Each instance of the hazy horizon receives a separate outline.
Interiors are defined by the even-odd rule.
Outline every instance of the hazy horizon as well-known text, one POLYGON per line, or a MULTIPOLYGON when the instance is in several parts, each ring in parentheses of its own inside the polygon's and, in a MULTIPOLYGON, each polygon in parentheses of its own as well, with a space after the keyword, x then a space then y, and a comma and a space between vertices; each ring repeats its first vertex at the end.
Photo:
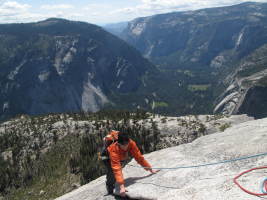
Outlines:
MULTIPOLYGON (((14 1, 10 0, 0 0, 0 24, 9 23, 23 23, 41 21, 53 17, 86 22, 99 25, 129 21, 135 18, 149 16, 157 14, 179 11, 184 11, 195 10, 205 8, 225 6, 233 5, 241 3, 248 2, 244 0, 219 0, 221 1, 213 0, 130 0, 126 1, 120 0, 77 0, 73 3, 66 0, 57 0, 56 2, 51 0, 37 0, 33 1, 25 0, 14 1)), ((256 0, 255 2, 267 2, 267 0, 256 0)))

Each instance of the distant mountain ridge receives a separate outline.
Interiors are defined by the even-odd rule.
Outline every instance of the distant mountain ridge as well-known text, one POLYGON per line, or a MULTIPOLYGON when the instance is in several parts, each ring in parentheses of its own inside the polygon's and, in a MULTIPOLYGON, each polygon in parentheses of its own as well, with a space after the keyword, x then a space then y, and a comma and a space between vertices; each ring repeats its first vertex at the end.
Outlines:
MULTIPOLYGON (((262 102, 259 104, 243 104, 248 96, 244 95, 234 95, 231 101, 231 106, 220 102, 224 99, 223 93, 231 85, 234 80, 230 79, 235 77, 236 71, 241 70, 242 62, 250 60, 250 69, 245 76, 252 76, 254 67, 260 69, 256 72, 259 73, 267 68, 265 64, 257 61, 257 54, 265 49, 263 46, 267 44, 267 3, 258 3, 248 2, 232 6, 203 9, 194 11, 178 12, 156 15, 148 17, 138 18, 130 22, 127 27, 120 36, 122 38, 141 52, 144 56, 148 58, 161 69, 166 70, 166 69, 189 74, 191 77, 186 81, 180 79, 181 84, 186 84, 190 88, 192 84, 195 89, 213 86, 209 88, 210 92, 202 95, 209 96, 210 101, 213 105, 214 111, 232 114, 249 112, 252 116, 267 116, 266 104, 267 100, 266 95, 264 95, 266 84, 261 84, 262 89, 258 90, 257 94, 258 98, 257 102, 262 102), (249 59, 253 56, 253 60, 249 59)), ((245 88, 252 90, 258 84, 255 80, 250 86, 245 88)), ((263 72, 261 78, 267 77, 263 72)), ((239 86, 237 90, 243 90, 239 86)), ((262 53, 262 58, 266 55, 262 53)), ((246 92, 243 94, 250 94, 246 92)))
POLYGON ((139 18, 129 22, 121 37, 133 47, 95 25, 53 18, 41 22, 24 24, 6 24, 0 25, 0 120, 19 114, 43 114, 53 112, 66 112, 95 111, 104 108, 131 109, 141 108, 163 114, 173 115, 204 114, 215 112, 221 112, 226 114, 247 113, 258 118, 267 116, 266 76, 265 53, 265 46, 267 42, 267 3, 244 3, 237 5, 225 7, 204 9, 193 11, 168 13, 147 17, 139 18), (142 57, 141 52, 149 61, 142 57))
POLYGON ((127 27, 128 23, 129 22, 119 22, 117 23, 113 23, 107 24, 103 26, 104 29, 113 34, 118 36, 119 35, 120 35, 123 30, 127 27))
POLYGON ((6 24, 0 25, 0 104, 0 121, 19 114, 26 114, 35 115, 53 113, 90 111, 94 112, 103 108, 110 109, 110 108, 135 110, 141 108, 159 113, 177 115, 208 113, 212 110, 208 96, 198 99, 202 92, 194 94, 179 82, 177 77, 187 78, 186 74, 161 71, 139 53, 136 49, 97 26, 82 22, 75 22, 62 19, 52 18, 41 22, 24 24, 6 24))
MULTIPOLYGON (((244 3, 237 5, 224 7, 204 9, 194 11, 180 12, 176 12, 157 15, 149 17, 138 18, 130 22, 122 35, 124 39, 138 49, 144 55, 152 59, 168 56, 173 54, 177 54, 178 61, 177 66, 182 65, 186 62, 191 64, 196 63, 207 64, 211 64, 213 58, 222 51, 234 48, 238 48, 240 56, 247 55, 249 51, 259 47, 261 43, 252 43, 253 38, 245 37, 248 34, 255 34, 266 31, 263 25, 266 24, 267 3, 244 3), (243 49, 241 45, 247 45, 251 45, 250 49, 243 49), (257 31, 253 28, 259 28, 257 31)), ((263 43, 266 42, 266 35, 262 34, 257 40, 262 40, 263 43)))
POLYGON ((43 114, 53 112, 65 112, 96 111, 108 105, 116 105, 120 100, 119 95, 124 95, 136 91, 145 83, 141 82, 142 77, 149 71, 157 71, 155 67, 145 59, 133 48, 132 48, 123 41, 108 33, 98 26, 82 22, 77 22, 54 18, 35 23, 19 24, 0 24, 0 119, 19 114, 43 114))

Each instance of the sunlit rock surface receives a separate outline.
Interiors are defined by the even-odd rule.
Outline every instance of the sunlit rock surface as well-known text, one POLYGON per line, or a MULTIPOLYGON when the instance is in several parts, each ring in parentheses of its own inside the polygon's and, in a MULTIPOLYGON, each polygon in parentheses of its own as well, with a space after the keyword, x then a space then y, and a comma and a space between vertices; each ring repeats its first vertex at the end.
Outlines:
MULTIPOLYGON (((123 169, 129 198, 136 199, 145 199, 172 200, 176 199, 183 200, 193 199, 198 200, 212 200, 216 199, 223 200, 242 200, 246 199, 255 200, 260 198, 248 194, 239 189, 233 182, 233 178, 241 172, 252 168, 266 165, 267 157, 262 156, 254 158, 228 163, 196 168, 165 170, 162 170, 155 175, 151 175, 143 169, 131 166, 127 166, 123 169)), ((145 155, 146 159, 151 163, 153 167, 174 168, 181 166, 189 166, 210 163, 263 153, 267 152, 267 118, 245 122, 234 126, 222 132, 204 136, 191 143, 165 149, 145 155)), ((83 200, 104 199, 106 200, 118 198, 111 196, 105 196, 105 177, 103 176, 76 190, 56 199, 58 200, 83 200)), ((254 192, 259 192, 261 182, 265 178, 267 170, 259 170, 240 177, 239 181, 241 185, 254 192)), ((135 161, 131 161, 131 165, 137 165, 135 161)))

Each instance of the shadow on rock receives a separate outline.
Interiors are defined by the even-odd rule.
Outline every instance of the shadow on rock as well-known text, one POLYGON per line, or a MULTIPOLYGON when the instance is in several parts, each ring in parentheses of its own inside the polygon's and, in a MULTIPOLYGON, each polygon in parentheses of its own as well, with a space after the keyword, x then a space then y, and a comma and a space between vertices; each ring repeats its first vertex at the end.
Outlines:
POLYGON ((144 184, 151 185, 164 188, 173 189, 180 189, 180 187, 176 187, 164 185, 154 184, 155 183, 142 182, 138 181, 146 178, 147 178, 155 174, 149 174, 149 175, 141 177, 132 177, 125 179, 125 185, 126 187, 136 183, 140 184, 144 184))
POLYGON ((155 200, 153 199, 146 198, 142 197, 138 198, 135 197, 135 198, 127 196, 126 197, 122 197, 118 195, 114 195, 115 199, 118 200, 155 200))
POLYGON ((136 181, 141 180, 147 178, 153 175, 154 174, 150 174, 145 176, 139 177, 130 177, 125 179, 125 186, 127 187, 135 183, 139 183, 136 181))

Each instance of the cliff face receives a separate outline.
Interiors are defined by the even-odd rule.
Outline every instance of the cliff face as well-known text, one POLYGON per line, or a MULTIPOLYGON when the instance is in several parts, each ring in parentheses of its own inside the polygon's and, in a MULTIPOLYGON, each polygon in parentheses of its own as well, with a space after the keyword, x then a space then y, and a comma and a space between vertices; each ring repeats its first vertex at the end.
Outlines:
POLYGON ((246 113, 255 117, 260 118, 266 116, 266 104, 267 100, 266 93, 266 85, 267 72, 266 68, 267 64, 267 46, 263 45, 262 47, 258 49, 248 56, 242 60, 236 66, 235 71, 228 75, 222 83, 228 87, 221 95, 217 100, 217 104, 213 112, 221 112, 225 114, 229 114, 246 113))
POLYGON ((30 114, 43 114, 53 112, 96 111, 108 104, 115 104, 118 102, 111 98, 119 94, 123 94, 137 91, 141 85, 141 77, 149 71, 155 70, 152 64, 143 58, 138 52, 116 37, 106 32, 101 28, 87 23, 75 22, 59 19, 50 19, 37 23, 0 25, 0 113, 1 119, 21 113, 30 114))
MULTIPOLYGON (((180 85, 185 85, 194 90, 194 94, 195 92, 202 89, 202 93, 198 99, 199 103, 203 97, 209 99, 201 103, 197 107, 206 106, 205 102, 209 104, 214 104, 213 109, 216 112, 221 112, 231 114, 247 112, 257 117, 267 116, 259 113, 260 108, 251 106, 242 103, 245 101, 247 92, 257 86, 264 87, 256 93, 260 95, 256 97, 261 103, 266 102, 266 98, 258 92, 263 91, 266 86, 264 79, 266 67, 267 19, 267 3, 244 3, 239 5, 217 8, 213 8, 187 12, 176 12, 135 19, 128 24, 128 26, 121 35, 124 40, 135 47, 146 57, 163 70, 173 70, 173 73, 182 73, 187 74, 188 78, 178 77, 180 85), (257 82, 261 79, 264 84, 257 82)), ((186 98, 187 94, 183 91, 182 95, 186 98)), ((192 110, 197 109, 192 105, 192 110)))
POLYGON ((247 94, 245 99, 239 109, 238 113, 246 113, 251 116, 255 116, 257 118, 262 118, 266 116, 267 116, 266 101, 267 103, 267 88, 265 87, 258 87, 258 86, 250 89, 247 94))
POLYGON ((238 5, 218 8, 203 9, 195 11, 170 13, 141 18, 138 18, 130 22, 122 34, 122 38, 137 48, 144 55, 155 61, 162 63, 167 61, 167 64, 171 64, 171 60, 176 62, 176 67, 180 67, 185 64, 189 65, 209 65, 213 67, 218 67, 228 59, 227 56, 243 56, 254 50, 267 42, 266 31, 265 25, 266 25, 267 4, 255 3, 246 3, 238 5))
MULTIPOLYGON (((255 200, 260 197, 250 195, 244 192, 233 183, 233 178, 243 171, 256 167, 263 166, 267 162, 266 156, 260 156, 254 158, 216 165, 193 168, 169 170, 161 170, 158 174, 151 175, 143 169, 129 165, 125 167, 123 171, 128 191, 127 194, 131 199, 148 199, 152 200, 179 199, 183 200, 188 199, 202 199, 211 200, 216 199, 223 200, 227 199, 231 200, 248 199, 255 200)), ((145 155, 145 158, 151 163, 153 167, 172 168, 210 163, 263 153, 267 151, 266 147, 267 137, 266 131, 267 119, 265 119, 251 121, 239 124, 232 127, 223 132, 202 137, 196 140, 191 143, 165 149, 145 155)), ((58 200, 84 200, 103 199, 109 200, 117 198, 112 196, 105 196, 105 177, 103 176, 76 190, 56 199, 58 200)), ((238 179, 239 183, 247 189, 256 192, 260 192, 258 188, 264 178, 266 170, 257 170, 257 173, 250 173, 245 176, 238 179)), ((136 166, 138 165, 134 160, 130 164, 136 166)))

